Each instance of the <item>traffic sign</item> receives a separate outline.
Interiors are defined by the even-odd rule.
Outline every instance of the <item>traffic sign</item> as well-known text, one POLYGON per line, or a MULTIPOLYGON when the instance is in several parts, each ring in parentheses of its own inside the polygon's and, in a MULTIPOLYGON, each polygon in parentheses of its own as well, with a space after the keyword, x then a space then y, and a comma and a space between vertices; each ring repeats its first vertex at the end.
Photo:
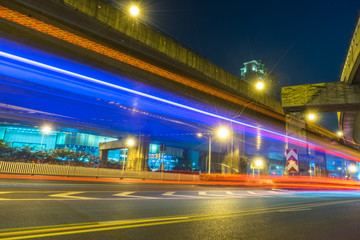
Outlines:
POLYGON ((286 164, 287 168, 286 168, 289 173, 297 173, 299 172, 298 159, 298 154, 297 149, 286 149, 286 158, 287 162, 286 164))

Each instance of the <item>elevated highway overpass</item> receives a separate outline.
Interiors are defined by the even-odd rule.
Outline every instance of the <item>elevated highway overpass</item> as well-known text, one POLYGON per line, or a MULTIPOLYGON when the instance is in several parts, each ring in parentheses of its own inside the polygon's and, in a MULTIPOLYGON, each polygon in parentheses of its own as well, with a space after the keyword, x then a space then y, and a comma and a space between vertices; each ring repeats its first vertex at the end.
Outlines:
POLYGON ((310 111, 321 112, 338 112, 339 128, 343 131, 345 139, 349 141, 348 144, 356 143, 355 145, 360 143, 360 117, 359 113, 360 107, 360 68, 359 70, 360 58, 359 54, 360 50, 359 44, 360 38, 360 18, 356 25, 343 68, 339 82, 333 82, 312 84, 284 87, 282 90, 282 105, 286 113, 310 111))
POLYGON ((194 137, 197 132, 209 133, 214 126, 225 125, 232 127, 237 135, 232 146, 238 153, 242 151, 246 142, 245 133, 255 138, 271 139, 267 146, 259 147, 262 143, 250 144, 254 154, 264 151, 271 151, 284 160, 285 143, 316 151, 327 148, 329 143, 333 147, 328 152, 337 156, 354 160, 358 159, 358 153, 352 149, 343 146, 340 139, 315 126, 305 126, 305 131, 309 133, 304 141, 301 135, 287 136, 286 123, 298 128, 303 128, 303 122, 287 117, 283 112, 279 102, 265 94, 256 93, 251 85, 228 73, 174 40, 140 22, 130 18, 124 13, 101 1, 84 0, 78 1, 62 0, 14 1, 0 1, 0 17, 1 43, 0 49, 1 77, 0 116, 3 122, 13 122, 38 126, 45 121, 55 122, 59 125, 121 138, 125 135, 138 134, 196 145, 203 141, 194 137), (310 138, 312 143, 305 142, 310 138))

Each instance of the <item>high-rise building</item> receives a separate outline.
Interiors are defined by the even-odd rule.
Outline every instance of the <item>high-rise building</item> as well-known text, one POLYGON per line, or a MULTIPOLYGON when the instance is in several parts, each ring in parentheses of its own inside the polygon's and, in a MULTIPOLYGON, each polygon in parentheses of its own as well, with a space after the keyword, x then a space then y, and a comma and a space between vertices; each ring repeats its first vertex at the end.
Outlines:
POLYGON ((279 80, 276 74, 269 72, 264 63, 260 60, 254 60, 247 62, 243 63, 244 67, 240 69, 241 71, 241 78, 246 81, 250 84, 255 84, 259 81, 263 81, 265 86, 265 90, 267 94, 279 100, 281 99, 280 87, 279 80))

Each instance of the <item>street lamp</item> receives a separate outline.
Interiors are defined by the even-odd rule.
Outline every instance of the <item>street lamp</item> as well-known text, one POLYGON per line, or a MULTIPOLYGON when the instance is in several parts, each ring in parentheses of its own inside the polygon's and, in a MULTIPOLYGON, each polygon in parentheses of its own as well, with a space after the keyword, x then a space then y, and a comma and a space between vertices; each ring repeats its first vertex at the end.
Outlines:
POLYGON ((138 16, 138 15, 140 11, 138 7, 139 6, 132 5, 129 10, 130 14, 135 17, 138 16))
MULTIPOLYGON (((258 158, 254 160, 254 165, 257 167, 258 171, 258 175, 260 175, 260 172, 259 174, 261 167, 262 169, 263 164, 263 160, 260 158, 258 158)), ((254 167, 253 169, 253 178, 254 176, 254 167)))
POLYGON ((40 152, 41 151, 43 143, 44 137, 44 135, 46 135, 50 134, 52 130, 50 126, 44 126, 41 128, 42 136, 40 148, 40 152))
POLYGON ((265 86, 263 81, 258 81, 255 86, 257 88, 255 89, 262 90, 264 87, 265 86))
POLYGON ((358 170, 356 165, 351 165, 348 167, 349 173, 350 171, 349 178, 351 175, 350 176, 351 172, 354 176, 355 179, 355 174, 357 171, 358 170))
POLYGON ((314 113, 311 113, 307 114, 307 119, 311 121, 314 121, 316 119, 316 115, 314 113))
POLYGON ((343 132, 339 130, 339 132, 338 130, 336 134, 340 137, 343 137, 343 132))
POLYGON ((222 138, 220 139, 224 139, 227 138, 229 134, 229 130, 228 129, 224 127, 220 127, 216 132, 218 134, 214 136, 210 136, 209 139, 209 154, 208 160, 209 162, 208 167, 208 171, 209 175, 211 171, 211 151, 212 139, 213 139, 217 137, 222 138))
POLYGON ((349 168, 350 172, 355 173, 357 171, 357 167, 355 165, 351 165, 349 168))

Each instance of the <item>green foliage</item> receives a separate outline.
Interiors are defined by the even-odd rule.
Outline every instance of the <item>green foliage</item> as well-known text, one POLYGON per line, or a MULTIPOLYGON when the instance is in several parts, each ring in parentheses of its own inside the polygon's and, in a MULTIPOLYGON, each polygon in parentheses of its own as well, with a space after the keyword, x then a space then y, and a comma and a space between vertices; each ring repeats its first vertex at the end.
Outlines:
POLYGON ((3 161, 31 162, 58 164, 62 164, 66 163, 74 165, 81 165, 88 166, 94 164, 98 159, 97 157, 88 153, 84 152, 69 150, 68 148, 62 149, 40 150, 36 150, 35 148, 28 146, 20 148, 16 148, 11 146, 3 140, 0 140, 0 160, 3 161), (87 160, 90 162, 83 162, 87 160))

